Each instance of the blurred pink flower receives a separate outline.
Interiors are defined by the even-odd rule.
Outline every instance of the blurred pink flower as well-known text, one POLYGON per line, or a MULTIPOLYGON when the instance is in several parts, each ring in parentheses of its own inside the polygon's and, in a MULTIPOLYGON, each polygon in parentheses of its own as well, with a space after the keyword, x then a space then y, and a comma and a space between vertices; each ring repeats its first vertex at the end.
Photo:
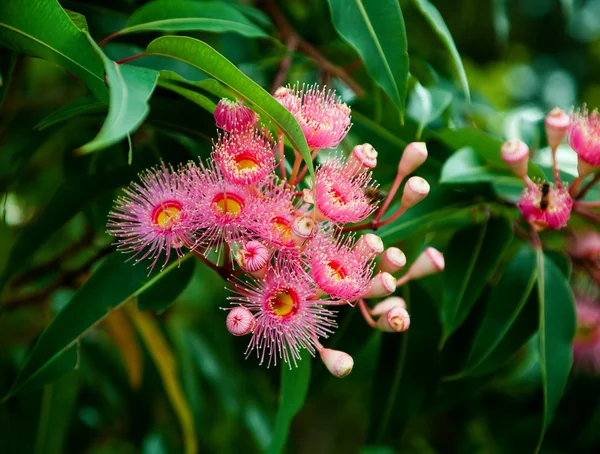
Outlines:
POLYGON ((585 107, 571 115, 571 121, 568 133, 568 141, 570 145, 580 158, 588 164, 595 167, 600 165, 600 120, 596 109, 590 115, 585 107))
POLYGON ((573 340, 573 352, 574 368, 583 371, 596 373, 600 373, 600 306, 595 302, 584 299, 578 299, 576 304, 577 324, 575 336, 573 340))
POLYGON ((570 217, 573 205, 573 201, 567 190, 563 187, 557 188, 551 183, 540 183, 536 184, 532 182, 524 188, 517 206, 518 206, 526 220, 534 225, 538 230, 542 230, 546 228, 555 229, 560 229, 565 227, 570 217))

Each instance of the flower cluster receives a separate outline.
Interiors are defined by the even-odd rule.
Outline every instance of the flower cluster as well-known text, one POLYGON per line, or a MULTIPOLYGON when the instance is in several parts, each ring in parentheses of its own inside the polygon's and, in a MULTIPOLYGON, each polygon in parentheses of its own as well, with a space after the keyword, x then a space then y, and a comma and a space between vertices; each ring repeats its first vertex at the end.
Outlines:
MULTIPOLYGON (((332 374, 341 378, 351 372, 353 360, 347 353, 323 347, 320 340, 329 336, 336 329, 335 309, 345 305, 358 306, 366 321, 374 328, 389 332, 402 332, 409 328, 410 318, 403 299, 392 296, 370 308, 364 299, 378 299, 393 294, 400 284, 443 270, 443 255, 433 248, 427 248, 402 277, 396 277, 406 264, 406 256, 396 247, 385 249, 382 240, 371 232, 357 237, 356 231, 374 229, 393 221, 428 194, 430 185, 420 177, 411 177, 405 184, 400 207, 382 220, 402 181, 426 160, 427 150, 424 143, 409 144, 401 158, 396 179, 381 208, 371 171, 377 164, 377 151, 369 144, 357 145, 346 159, 338 154, 325 160, 316 168, 314 182, 305 176, 308 170, 295 150, 291 174, 286 173, 283 135, 279 132, 277 141, 259 121, 258 115, 240 101, 220 100, 214 113, 219 133, 208 162, 190 163, 175 169, 163 165, 143 173, 140 183, 133 183, 117 201, 108 224, 108 232, 117 237, 120 249, 132 253, 136 260, 150 259, 150 270, 161 260, 163 268, 174 253, 179 257, 190 251, 228 280, 233 294, 225 323, 232 335, 252 334, 246 354, 256 353, 261 363, 296 365, 303 349, 319 355, 332 374)), ((274 97, 294 115, 301 127, 314 159, 322 148, 336 148, 350 129, 350 108, 331 91, 312 87, 279 88, 274 97)))

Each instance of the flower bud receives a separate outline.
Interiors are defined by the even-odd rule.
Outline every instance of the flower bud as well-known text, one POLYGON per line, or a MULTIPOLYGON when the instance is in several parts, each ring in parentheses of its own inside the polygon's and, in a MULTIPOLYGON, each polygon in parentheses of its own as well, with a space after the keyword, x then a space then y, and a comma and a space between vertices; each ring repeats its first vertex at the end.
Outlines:
POLYGON ((270 256, 268 248, 258 241, 253 240, 245 244, 235 255, 235 260, 244 271, 252 273, 256 272, 265 268, 268 263, 270 256))
POLYGON ((410 317, 405 308, 397 306, 392 308, 384 315, 379 318, 377 322, 377 325, 380 330, 386 332, 404 332, 410 327, 410 317))
POLYGON ((344 352, 326 348, 322 348, 320 351, 321 358, 324 364, 331 373, 333 375, 338 378, 342 378, 348 375, 352 370, 354 362, 352 357, 348 354, 344 352))
POLYGON ((384 251, 380 261, 377 268, 378 271, 384 271, 393 274, 397 272, 401 269, 406 265, 406 257, 404 253, 399 249, 395 247, 390 247, 384 251))
POLYGON ((377 165, 377 152, 372 145, 366 143, 354 147, 346 162, 345 168, 349 171, 350 175, 354 176, 365 171, 372 169, 377 165))
POLYGON ((240 100, 232 101, 223 97, 218 103, 214 112, 214 116, 217 127, 226 131, 229 132, 244 130, 256 126, 259 116, 251 109, 243 105, 240 100))
POLYGON ((369 234, 362 235, 356 243, 354 247, 354 253, 362 258, 367 261, 369 261, 373 259, 383 252, 384 248, 383 241, 377 235, 368 233, 369 234))
POLYGON ((402 197, 401 201, 403 209, 407 209, 415 205, 424 199, 428 194, 430 190, 430 186, 426 180, 420 177, 411 177, 406 183, 402 197))
POLYGON ((425 142, 411 142, 405 149, 400 160, 398 168, 398 174, 402 176, 402 178, 410 174, 423 164, 427 158, 428 154, 425 142))
POLYGON ((226 320, 226 325, 229 332, 235 336, 242 336, 252 332, 256 324, 256 320, 253 314, 246 307, 238 306, 229 311, 226 320))
POLYGON ((501 156, 510 168, 513 174, 521 178, 525 178, 527 176, 527 172, 529 156, 529 149, 525 143, 517 139, 513 139, 504 143, 501 148, 501 156))
POLYGON ((318 229, 317 224, 310 215, 303 215, 295 218, 292 223, 292 238, 296 246, 303 246, 307 240, 311 238, 316 234, 318 229))
POLYGON ((437 250, 434 248, 430 247, 423 251, 412 265, 406 275, 400 278, 397 283, 398 286, 402 285, 410 280, 418 279, 441 271, 444 269, 445 263, 443 255, 437 250))
POLYGON ((386 296, 391 294, 395 291, 396 287, 396 279, 390 274, 386 272, 380 272, 371 280, 371 284, 369 290, 362 296, 365 298, 378 298, 386 296))
POLYGON ((273 96, 284 107, 293 113, 300 109, 302 103, 301 99, 297 96, 292 89, 286 87, 280 86, 275 92, 273 96))
POLYGON ((577 165, 578 175, 580 178, 584 178, 596 171, 598 170, 598 167, 592 165, 588 163, 578 155, 577 165))
POLYGON ((406 309, 406 304, 403 298, 396 296, 390 296, 374 306, 370 313, 374 316, 380 316, 385 314, 391 309, 395 307, 401 307, 406 309))
POLYGON ((556 149, 562 142, 567 133, 570 122, 570 117, 561 109, 555 106, 545 118, 545 126, 547 141, 552 150, 556 149))

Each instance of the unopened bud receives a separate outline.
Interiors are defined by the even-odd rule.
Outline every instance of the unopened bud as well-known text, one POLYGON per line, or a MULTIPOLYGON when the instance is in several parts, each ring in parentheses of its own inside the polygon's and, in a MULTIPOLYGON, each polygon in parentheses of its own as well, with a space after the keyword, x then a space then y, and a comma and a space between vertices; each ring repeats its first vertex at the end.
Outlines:
POLYGON ((292 112, 296 112, 301 106, 302 102, 300 98, 290 89, 282 86, 277 89, 274 94, 273 97, 281 104, 287 109, 292 112))
POLYGON ((415 205, 424 199, 428 195, 430 190, 430 186, 426 180, 420 177, 411 177, 406 183, 403 193, 401 202, 403 209, 407 209, 415 205))
POLYGON ((383 252, 384 248, 383 241, 377 235, 368 233, 369 234, 362 235, 356 243, 354 249, 355 254, 362 258, 366 261, 369 261, 373 259, 383 252))
POLYGON ((521 178, 525 178, 527 176, 527 172, 529 156, 529 148, 525 143, 517 139, 513 139, 504 143, 501 148, 501 156, 510 168, 513 174, 521 178))
POLYGON ((252 332, 256 324, 256 320, 253 314, 245 307, 239 306, 230 310, 226 319, 226 325, 229 332, 236 336, 242 336, 252 332))
POLYGON ((354 176, 365 171, 372 169, 377 165, 377 152, 372 145, 366 143, 354 147, 346 162, 345 168, 349 171, 352 176, 354 176))
POLYGON ((362 296, 365 298, 378 298, 390 295, 395 291, 396 287, 396 279, 390 274, 386 272, 380 272, 371 280, 371 284, 369 290, 362 296))
POLYGON ((554 150, 562 143, 569 127, 570 121, 570 117, 561 109, 555 106, 545 118, 545 128, 548 145, 554 150))
POLYGON ((379 318, 377 322, 377 325, 380 330, 386 332, 404 332, 410 327, 410 316, 405 308, 397 306, 392 308, 379 318))
POLYGON ((406 257, 404 253, 399 249, 395 247, 390 247, 384 251, 380 261, 378 265, 378 271, 384 271, 393 274, 403 268, 406 264, 406 257))
POLYGON ((398 168, 398 174, 404 177, 410 174, 423 164, 427 158, 428 154, 425 142, 411 142, 405 149, 400 160, 398 168))
POLYGON ((235 253, 235 260, 244 271, 252 273, 256 272, 265 268, 268 263, 270 256, 268 248, 259 242, 254 240, 247 243, 235 253))
POLYGON ((412 265, 406 275, 400 278, 397 283, 398 286, 402 285, 410 280, 420 279, 421 278, 442 271, 445 266, 444 255, 434 248, 430 247, 423 251, 412 265))
POLYGON ((320 351, 320 355, 323 362, 332 375, 338 378, 342 378, 348 375, 352 370, 354 362, 352 357, 348 354, 344 352, 326 348, 322 348, 320 351))
POLYGON ((592 165, 588 163, 579 156, 578 155, 577 169, 579 178, 584 178, 596 171, 598 170, 598 167, 592 165))
POLYGON ((296 246, 300 246, 304 245, 307 240, 313 237, 317 232, 317 223, 313 220, 312 216, 307 215, 303 215, 297 217, 293 220, 291 229, 292 231, 292 238, 296 246))
POLYGON ((406 304, 404 299, 400 297, 396 296, 390 296, 374 306, 370 313, 374 316, 380 316, 385 314, 391 309, 395 307, 401 307, 406 309, 406 304))
POLYGON ((223 97, 218 103, 214 111, 214 116, 217 127, 226 131, 229 132, 244 130, 256 126, 259 116, 251 109, 243 105, 240 100, 232 101, 223 97))

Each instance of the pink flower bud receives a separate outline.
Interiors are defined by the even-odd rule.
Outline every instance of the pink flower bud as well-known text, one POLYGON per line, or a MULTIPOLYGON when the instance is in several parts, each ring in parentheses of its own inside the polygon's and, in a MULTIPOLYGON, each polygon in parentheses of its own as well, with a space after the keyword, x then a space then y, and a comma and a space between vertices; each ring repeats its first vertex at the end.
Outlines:
POLYGON ((410 327, 410 317, 405 308, 397 306, 392 308, 384 315, 379 318, 377 322, 377 325, 380 330, 386 332, 404 332, 410 327))
POLYGON ((400 307, 406 309, 406 304, 403 298, 396 296, 390 296, 374 306, 370 313, 374 316, 380 316, 385 314, 391 309, 395 307, 400 307))
POLYGON ((366 143, 364 144, 355 146, 347 159, 345 167, 351 176, 354 176, 365 171, 372 169, 377 165, 377 152, 372 145, 366 143))
POLYGON ((552 149, 556 149, 561 144, 567 133, 570 123, 570 117, 561 109, 555 106, 545 118, 545 126, 547 141, 549 145, 552 149))
POLYGON ((405 149, 400 160, 398 168, 398 174, 402 176, 402 178, 410 174, 423 164, 427 158, 428 154, 425 142, 411 142, 405 149))
POLYGON ((393 274, 397 272, 401 269, 406 265, 406 257, 404 253, 399 249, 395 247, 390 247, 384 251, 380 261, 377 267, 378 271, 384 271, 393 274))
POLYGON ((218 103, 214 112, 214 116, 217 127, 228 132, 243 130, 253 127, 257 124, 259 117, 253 110, 243 105, 240 100, 233 101, 223 98, 218 103))
POLYGON ((331 373, 333 375, 338 378, 342 378, 348 375, 352 370, 354 362, 352 357, 348 354, 344 352, 326 348, 322 348, 320 351, 321 358, 324 364, 331 373))
POLYGON ((396 279, 390 274, 386 272, 380 272, 371 280, 371 284, 369 290, 362 296, 365 298, 378 298, 386 296, 391 294, 395 291, 396 287, 396 279))
POLYGON ((236 261, 244 271, 252 273, 256 272, 265 268, 268 263, 270 256, 268 248, 261 243, 253 240, 247 243, 239 250, 237 252, 235 256, 236 261))
POLYGON ((426 180, 420 177, 411 177, 406 183, 402 197, 402 208, 407 209, 415 205, 424 199, 428 194, 430 190, 430 186, 426 180))
POLYGON ((444 255, 434 248, 430 247, 423 251, 412 265, 406 275, 400 278, 397 283, 398 286, 402 285, 410 280, 420 279, 421 278, 442 271, 445 266, 444 255))
POLYGON ((383 252, 384 248, 383 241, 377 235, 368 233, 369 234, 362 235, 356 243, 354 247, 354 253, 362 258, 367 261, 369 261, 373 259, 383 252))
POLYGON ((501 148, 501 156, 510 168, 513 174, 521 178, 525 178, 527 175, 527 171, 529 155, 529 149, 525 143, 517 139, 513 139, 504 143, 501 148))
POLYGON ((229 332, 236 336, 243 336, 252 332, 256 324, 256 320, 253 314, 246 308, 241 305, 230 310, 226 319, 226 325, 229 332))
POLYGON ((600 234, 594 230, 589 230, 585 231, 577 231, 573 232, 573 235, 569 240, 567 249, 570 255, 579 259, 597 261, 600 257, 600 234))
POLYGON ((292 238, 296 246, 303 246, 307 240, 315 236, 317 232, 318 228, 317 224, 310 215, 303 215, 295 218, 292 223, 292 238))

